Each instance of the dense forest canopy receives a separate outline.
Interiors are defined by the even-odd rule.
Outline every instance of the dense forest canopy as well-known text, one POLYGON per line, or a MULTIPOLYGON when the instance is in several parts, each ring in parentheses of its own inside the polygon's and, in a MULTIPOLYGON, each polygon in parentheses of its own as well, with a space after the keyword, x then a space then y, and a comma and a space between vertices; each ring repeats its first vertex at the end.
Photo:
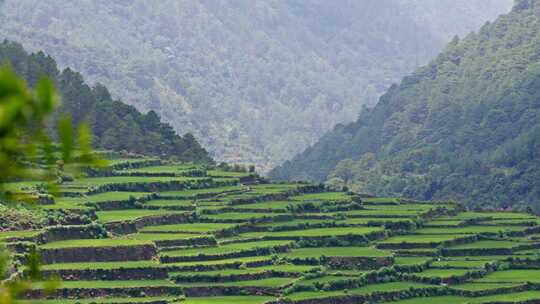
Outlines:
POLYGON ((478 32, 469 35, 462 40, 455 38, 437 58, 411 75, 404 78, 399 86, 392 86, 373 109, 364 111, 356 122, 338 126, 314 145, 271 173, 272 177, 282 179, 312 179, 322 181, 330 178, 332 182, 346 184, 360 191, 383 194, 396 194, 423 199, 456 199, 474 206, 491 206, 506 207, 513 204, 523 207, 531 205, 540 210, 540 92, 540 1, 525 0, 517 2, 512 12, 481 28, 478 32))
MULTIPOLYGON (((307 0, 198 0, 122 1, 6 0, 0 11, 0 35, 21 43, 31 51, 44 51, 56 58, 61 67, 71 67, 80 72, 92 83, 106 83, 112 93, 142 111, 154 110, 180 134, 191 132, 219 159, 235 162, 256 163, 264 169, 281 162, 306 148, 337 123, 354 121, 363 104, 372 105, 389 85, 430 59, 456 34, 463 35, 478 28, 485 22, 510 9, 512 0, 461 0, 443 1, 421 0, 307 0)), ((123 124, 132 124, 128 118, 123 124)))
MULTIPOLYGON (((63 114, 69 114, 76 125, 86 121, 90 124, 94 137, 94 144, 97 148, 101 148, 166 157, 188 162, 213 162, 210 157, 190 133, 179 137, 170 125, 161 122, 159 117, 153 110, 143 115, 132 106, 126 105, 121 101, 113 99, 105 86, 98 84, 92 87, 88 85, 79 73, 67 68, 62 71, 58 70, 55 60, 42 52, 28 54, 20 44, 5 41, 0 44, 0 64, 9 64, 19 76, 23 77, 31 87, 35 87, 42 76, 47 76, 55 82, 62 100, 61 106, 57 109, 54 120, 58 119, 63 114)), ((56 124, 50 122, 51 128, 56 124)))

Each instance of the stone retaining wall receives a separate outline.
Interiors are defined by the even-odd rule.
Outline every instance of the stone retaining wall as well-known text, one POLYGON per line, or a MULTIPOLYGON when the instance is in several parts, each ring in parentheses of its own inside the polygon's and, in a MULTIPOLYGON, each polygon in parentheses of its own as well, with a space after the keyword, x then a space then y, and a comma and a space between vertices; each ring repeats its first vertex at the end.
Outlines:
POLYGON ((46 298, 67 299, 83 299, 94 298, 117 297, 154 297, 176 295, 182 295, 183 289, 179 287, 164 287, 133 287, 111 288, 71 288, 73 289, 62 288, 58 289, 51 293, 45 293, 44 290, 30 290, 23 295, 23 298, 28 299, 42 299, 46 298))
POLYGON ((151 260, 157 253, 156 246, 147 244, 149 245, 118 246, 112 247, 86 247, 64 248, 58 248, 42 249, 40 252, 43 264, 86 262, 103 262, 126 261, 130 261, 151 260))
POLYGON ((168 273, 165 268, 155 267, 142 267, 140 268, 128 268, 106 269, 74 269, 52 270, 46 270, 42 271, 42 275, 46 278, 51 278, 57 276, 65 281, 106 280, 147 280, 168 279, 168 273))

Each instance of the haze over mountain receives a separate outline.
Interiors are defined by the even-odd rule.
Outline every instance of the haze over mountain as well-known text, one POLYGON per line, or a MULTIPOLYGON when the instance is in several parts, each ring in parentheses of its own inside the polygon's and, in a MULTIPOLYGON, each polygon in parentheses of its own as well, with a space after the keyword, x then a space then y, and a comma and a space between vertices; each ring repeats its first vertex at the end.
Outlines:
POLYGON ((0 45, 0 65, 8 64, 16 74, 23 78, 30 87, 35 88, 42 76, 46 76, 55 83, 62 101, 61 105, 56 111, 49 123, 49 128, 54 129, 58 118, 67 114, 76 126, 86 121, 93 132, 93 144, 97 148, 128 152, 174 159, 179 161, 201 163, 214 163, 208 153, 191 134, 177 135, 169 124, 162 123, 159 116, 153 111, 143 114, 133 107, 125 104, 120 100, 113 100, 107 88, 101 84, 90 87, 79 73, 69 68, 59 71, 54 59, 42 52, 28 54, 20 44, 4 40, 0 45))
POLYGON ((379 96, 388 86, 430 59, 455 35, 463 35, 478 28, 485 22, 510 9, 512 0, 461 0, 443 1, 421 0, 339 0, 197 0, 123 1, 5 0, 1 6, 0 36, 20 42, 31 51, 42 50, 55 57, 61 67, 69 66, 80 72, 92 83, 105 83, 114 95, 143 111, 154 110, 180 134, 191 132, 220 160, 258 164, 263 169, 278 164, 312 144, 337 123, 354 121, 363 105, 373 105, 379 96))
POLYGON ((364 111, 356 122, 337 126, 317 143, 270 173, 272 177, 282 179, 309 179, 322 181, 332 178, 332 183, 345 184, 361 191, 385 195, 396 194, 421 199, 454 199, 471 205, 484 207, 531 206, 540 211, 540 93, 540 0, 523 0, 517 2, 512 12, 483 27, 476 33, 471 34, 462 40, 454 39, 437 58, 411 75, 404 78, 399 86, 392 86, 373 109, 364 111))

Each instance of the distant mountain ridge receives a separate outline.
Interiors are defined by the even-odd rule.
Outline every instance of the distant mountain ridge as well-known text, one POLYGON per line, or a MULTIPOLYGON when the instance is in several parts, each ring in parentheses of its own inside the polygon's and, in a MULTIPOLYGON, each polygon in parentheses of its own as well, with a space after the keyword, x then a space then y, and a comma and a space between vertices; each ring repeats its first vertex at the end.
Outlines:
POLYGON ((454 39, 435 60, 403 79, 400 85, 392 86, 373 109, 364 111, 356 122, 337 126, 334 130, 323 136, 320 141, 270 173, 271 177, 278 179, 310 179, 348 185, 360 191, 376 193, 380 195, 395 194, 422 199, 454 199, 466 202, 472 206, 523 207, 532 206, 540 211, 540 103, 540 0, 523 0, 517 1, 512 12, 481 28, 478 32, 469 35, 462 40, 454 39))
POLYGON ((81 72, 90 83, 105 82, 113 94, 142 111, 154 110, 180 134, 191 132, 220 160, 258 164, 260 169, 267 169, 288 159, 314 142, 337 123, 354 121, 363 104, 372 105, 388 86, 430 59, 456 34, 462 35, 479 28, 483 23, 510 9, 512 0, 361 0, 264 0, 122 1, 6 0, 0 10, 0 36, 21 42, 30 51, 43 50, 55 57, 61 67, 69 66, 81 72))
POLYGON ((0 45, 0 65, 8 64, 22 77, 33 87, 42 76, 47 76, 55 82, 62 101, 61 105, 55 114, 55 118, 63 114, 69 114, 77 125, 83 122, 88 122, 94 134, 94 143, 95 147, 175 159, 179 161, 202 163, 213 163, 212 159, 206 151, 191 134, 180 136, 176 134, 170 125, 161 122, 159 117, 153 110, 143 115, 133 107, 125 104, 118 100, 113 100, 107 88, 99 84, 92 87, 86 84, 82 76, 69 68, 59 71, 53 58, 41 52, 28 54, 20 44, 4 40, 0 45))

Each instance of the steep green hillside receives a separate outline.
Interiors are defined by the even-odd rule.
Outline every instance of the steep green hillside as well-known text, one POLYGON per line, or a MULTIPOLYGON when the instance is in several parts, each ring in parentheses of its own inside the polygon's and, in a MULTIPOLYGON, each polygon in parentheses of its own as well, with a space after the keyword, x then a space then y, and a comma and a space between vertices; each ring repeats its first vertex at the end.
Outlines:
POLYGON ((471 34, 461 41, 455 39, 434 61, 402 80, 400 85, 392 86, 373 109, 364 111, 356 122, 338 126, 313 146, 272 172, 271 177, 282 179, 300 179, 309 178, 321 181, 335 176, 334 182, 344 182, 361 191, 382 194, 394 194, 423 199, 456 199, 472 205, 488 206, 527 205, 540 209, 540 105, 540 1, 524 0, 518 2, 512 12, 483 27, 478 33, 471 34))
POLYGON ((31 51, 42 50, 55 57, 62 67, 68 66, 80 71, 89 81, 106 83, 112 93, 142 111, 154 110, 180 134, 191 132, 218 158, 231 162, 258 163, 260 168, 268 169, 302 151, 338 123, 354 121, 363 104, 373 104, 389 85, 435 56, 454 34, 462 35, 479 28, 483 23, 510 9, 512 0, 453 0, 445 1, 423 0, 341 0, 337 2, 325 0, 204 0, 116 1, 6 0, 0 10, 0 36, 20 42, 31 51))
POLYGON ((90 124, 95 137, 94 143, 96 147, 124 151, 167 157, 173 157, 177 160, 199 162, 212 162, 211 158, 190 133, 179 137, 170 125, 161 123, 157 114, 151 111, 146 114, 142 114, 133 107, 125 104, 118 100, 113 100, 107 88, 102 85, 88 86, 80 74, 68 68, 62 71, 58 70, 56 63, 52 58, 41 52, 29 55, 19 44, 5 41, 0 44, 0 64, 8 64, 12 66, 16 73, 25 79, 30 86, 35 86, 41 76, 46 75, 55 81, 63 102, 56 116, 63 114, 70 114, 76 124, 86 121, 90 124))
MULTIPOLYGON (((32 227, 22 227, 11 218, 1 217, 0 245, 6 245, 16 261, 23 261, 32 247, 36 247, 41 255, 43 276, 63 279, 56 290, 45 294, 45 284, 37 283, 20 295, 21 303, 66 304, 173 304, 233 304, 432 303, 470 304, 475 303, 538 303, 540 296, 540 218, 527 213, 487 211, 478 212, 466 211, 458 203, 413 201, 398 198, 364 197, 348 192, 332 192, 319 185, 300 183, 269 184, 255 175, 145 158, 113 158, 103 176, 83 176, 63 184, 63 195, 32 209, 44 219, 32 227)), ((24 277, 29 273, 19 266, 0 274, 0 291, 5 277, 15 272, 24 277)), ((40 188, 28 182, 25 191, 36 191, 40 188)), ((10 186, 15 190, 19 182, 10 186)))

